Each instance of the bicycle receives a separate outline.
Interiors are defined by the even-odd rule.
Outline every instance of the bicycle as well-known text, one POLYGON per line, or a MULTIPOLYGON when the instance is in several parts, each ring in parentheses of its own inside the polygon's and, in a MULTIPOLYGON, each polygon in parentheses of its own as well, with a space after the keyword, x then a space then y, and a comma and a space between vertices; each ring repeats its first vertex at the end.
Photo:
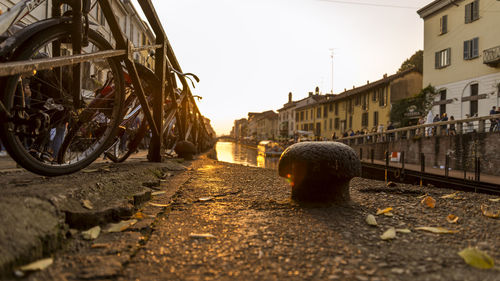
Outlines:
MULTIPOLYGON (((124 88, 123 73, 120 59, 113 57, 103 59, 90 59, 83 63, 60 66, 28 73, 14 74, 0 78, 0 89, 3 89, 0 102, 1 119, 0 130, 0 137, 10 156, 21 166, 32 172, 49 176, 55 176, 75 172, 92 163, 109 145, 118 129, 124 97, 124 88), (105 87, 92 87, 90 70, 107 76, 105 87)), ((114 49, 98 32, 90 29, 87 15, 90 10, 90 0, 53 1, 53 18, 46 19, 25 27, 9 36, 0 39, 0 62, 10 62, 56 58, 60 59, 70 55, 84 54, 114 49), (61 15, 61 6, 66 3, 72 10, 61 15)), ((22 16, 31 11, 46 0, 23 0, 0 16, 0 32, 5 32, 20 20, 22 16)))

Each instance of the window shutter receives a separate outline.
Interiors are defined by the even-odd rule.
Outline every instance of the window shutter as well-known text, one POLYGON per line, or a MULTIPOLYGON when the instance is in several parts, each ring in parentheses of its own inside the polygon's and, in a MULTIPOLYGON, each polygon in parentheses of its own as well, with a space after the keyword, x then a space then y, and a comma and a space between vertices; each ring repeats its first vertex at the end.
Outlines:
POLYGON ((468 60, 470 58, 469 55, 469 42, 471 41, 464 41, 464 60, 468 60))
POLYGON ((472 20, 476 20, 479 19, 479 0, 475 0, 473 3, 472 8, 473 12, 472 10, 472 20))
POLYGON ((465 7, 465 22, 466 24, 471 22, 471 4, 467 4, 465 7))
POLYGON ((479 38, 477 37, 472 40, 472 56, 473 58, 478 57, 478 40, 479 38))
POLYGON ((441 34, 445 33, 443 31, 443 26, 444 16, 440 18, 440 34, 441 34))
POLYGON ((435 55, 435 68, 437 69, 439 68, 439 64, 440 58, 439 60, 440 54, 439 56, 440 52, 436 52, 435 55))
POLYGON ((443 35, 445 33, 447 33, 447 15, 443 16, 443 22, 442 31, 443 35))
POLYGON ((450 65, 451 63, 451 48, 449 48, 447 49, 446 50, 447 61, 446 65, 450 65))

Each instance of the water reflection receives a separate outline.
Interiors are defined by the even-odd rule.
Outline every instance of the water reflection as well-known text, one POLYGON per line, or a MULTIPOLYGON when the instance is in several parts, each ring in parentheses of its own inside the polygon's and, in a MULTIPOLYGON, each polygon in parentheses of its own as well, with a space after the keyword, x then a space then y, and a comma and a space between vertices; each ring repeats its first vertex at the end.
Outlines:
POLYGON ((257 148, 250 146, 237 143, 229 142, 217 142, 216 145, 217 159, 220 161, 239 164, 272 169, 277 169, 279 160, 279 157, 266 157, 258 155, 257 148))

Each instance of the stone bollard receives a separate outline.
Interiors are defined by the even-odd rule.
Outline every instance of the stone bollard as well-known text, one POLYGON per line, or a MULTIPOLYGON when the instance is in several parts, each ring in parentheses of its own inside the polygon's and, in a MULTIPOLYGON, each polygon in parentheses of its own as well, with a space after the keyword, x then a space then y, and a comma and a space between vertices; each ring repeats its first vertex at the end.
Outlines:
POLYGON ((292 188, 292 199, 299 202, 310 203, 332 203, 341 204, 346 203, 350 200, 349 187, 350 180, 354 177, 360 176, 361 172, 361 164, 354 150, 350 147, 344 144, 337 142, 301 142, 288 147, 281 156, 278 168, 280 176, 285 177, 290 181, 292 188))
POLYGON ((187 141, 180 141, 176 144, 175 151, 179 157, 183 158, 186 160, 191 160, 193 159, 193 155, 196 154, 196 149, 195 145, 191 142, 187 141))

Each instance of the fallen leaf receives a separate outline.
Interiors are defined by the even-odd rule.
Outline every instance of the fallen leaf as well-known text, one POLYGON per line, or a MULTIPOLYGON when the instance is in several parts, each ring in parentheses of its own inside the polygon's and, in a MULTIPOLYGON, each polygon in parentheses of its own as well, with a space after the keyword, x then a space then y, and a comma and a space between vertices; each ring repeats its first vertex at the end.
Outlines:
POLYGON ((189 236, 190 238, 205 239, 211 238, 215 238, 215 236, 209 233, 198 233, 200 234, 194 233, 190 233, 189 236))
POLYGON ((210 196, 208 197, 202 197, 197 200, 200 202, 205 202, 214 200, 214 197, 210 196))
POLYGON ((439 227, 417 227, 414 229, 418 230, 422 230, 438 234, 450 234, 457 233, 460 231, 456 230, 450 230, 445 228, 439 227))
POLYGON ((86 231, 83 231, 81 232, 83 239, 88 240, 92 240, 96 239, 99 235, 101 231, 101 228, 98 226, 96 226, 86 231))
POLYGON ((488 199, 489 201, 494 202, 500 202, 500 198, 497 198, 493 199, 492 198, 488 199))
POLYGON ((386 213, 391 211, 394 209, 391 207, 389 207, 382 210, 378 209, 377 210, 376 216, 377 215, 378 215, 386 213))
POLYGON ((423 195, 415 197, 419 199, 420 199, 425 197, 429 195, 426 193, 423 195))
POLYGON ((384 216, 393 217, 394 216, 392 212, 387 212, 382 214, 384 214, 384 216))
POLYGON ((91 248, 108 248, 110 245, 106 243, 95 243, 91 245, 91 248))
POLYGON ((469 247, 459 252, 458 255, 460 255, 468 265, 481 269, 489 269, 494 267, 494 261, 489 255, 484 252, 477 249, 478 248, 473 248, 469 247))
POLYGON ((132 217, 132 218, 137 219, 144 219, 145 217, 144 213, 140 212, 135 213, 132 217))
POLYGON ((28 271, 37 271, 46 269, 48 267, 53 264, 53 258, 45 258, 47 259, 42 259, 34 262, 24 266, 22 266, 18 269, 25 272, 28 271))
POLYGON ((481 210, 484 216, 492 218, 499 218, 500 216, 500 210, 494 211, 489 210, 489 207, 483 204, 481 206, 481 210))
POLYGON ((411 233, 411 230, 409 229, 396 229, 396 232, 401 233, 411 233))
POLYGON ((94 209, 93 208, 93 206, 90 201, 85 199, 86 200, 83 200, 81 201, 83 206, 84 207, 90 210, 94 209))
POLYGON ((154 192, 150 195, 155 196, 161 195, 166 193, 166 191, 158 191, 154 192))
POLYGON ((455 198, 459 193, 458 191, 451 194, 448 194, 440 197, 440 198, 445 199, 455 198))
POLYGON ((100 170, 96 169, 83 169, 82 172, 85 173, 90 173, 97 172, 100 170))
POLYGON ((157 207, 167 207, 171 205, 172 204, 164 204, 149 202, 149 205, 157 207))
POLYGON ((459 218, 458 216, 451 214, 449 214, 446 218, 447 222, 450 223, 457 223, 459 218))
POLYGON ((106 232, 111 232, 109 233, 116 232, 121 232, 125 230, 136 223, 137 223, 137 220, 133 219, 131 220, 121 221, 121 222, 114 224, 109 224, 111 225, 107 228, 106 232))
POLYGON ((365 220, 367 224, 373 226, 377 226, 377 222, 376 221, 375 216, 374 216, 371 214, 367 215, 367 216, 365 220))
POLYGON ((422 198, 421 204, 430 208, 434 208, 436 203, 436 200, 430 196, 426 196, 423 200, 422 198))
POLYGON ((391 227, 383 233, 380 237, 382 240, 386 240, 393 239, 396 237, 396 231, 394 227, 391 227))
POLYGON ((397 184, 391 181, 390 181, 385 185, 388 187, 396 187, 397 185, 397 184))

